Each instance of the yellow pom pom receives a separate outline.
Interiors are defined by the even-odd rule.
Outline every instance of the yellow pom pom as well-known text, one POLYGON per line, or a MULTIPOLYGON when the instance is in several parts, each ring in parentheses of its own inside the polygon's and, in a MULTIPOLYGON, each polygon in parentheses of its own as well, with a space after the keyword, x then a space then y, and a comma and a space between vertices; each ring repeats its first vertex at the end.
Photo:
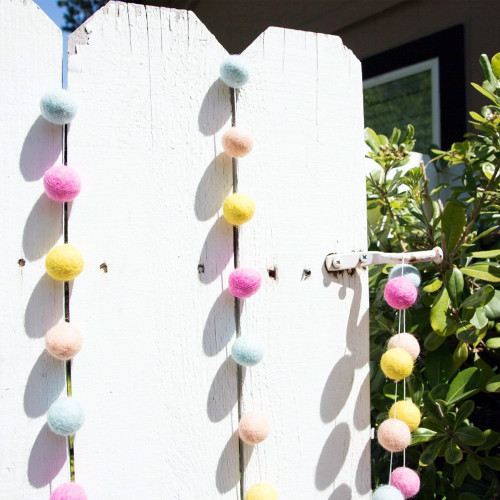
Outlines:
POLYGON ((400 401, 394 404, 393 404, 389 412, 390 419, 395 418, 406 423, 412 432, 419 427, 421 419, 421 414, 419 408, 415 404, 410 401, 400 401))
POLYGON ((83 257, 80 251, 72 245, 67 244, 63 244, 52 249, 47 255, 45 263, 47 273, 56 280, 61 281, 69 281, 78 276, 83 269, 84 265, 83 257))
POLYGON ((226 199, 223 205, 223 211, 225 219, 231 224, 237 226, 243 224, 251 219, 255 212, 255 203, 249 196, 239 193, 234 193, 226 199))
POLYGON ((248 491, 245 497, 245 500, 278 500, 278 494, 276 490, 272 485, 265 483, 259 483, 261 484, 256 484, 251 487, 248 491))
POLYGON ((392 348, 384 353, 381 359, 381 369, 388 378, 395 380, 401 380, 407 377, 412 373, 414 360, 410 354, 405 350, 401 348, 392 348))

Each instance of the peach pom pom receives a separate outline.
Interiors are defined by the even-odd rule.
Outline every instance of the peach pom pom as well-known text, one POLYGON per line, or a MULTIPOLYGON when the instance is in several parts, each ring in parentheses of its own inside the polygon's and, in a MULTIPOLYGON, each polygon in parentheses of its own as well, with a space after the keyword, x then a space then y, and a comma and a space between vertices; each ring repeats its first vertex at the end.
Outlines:
POLYGON ((45 345, 48 352, 54 357, 61 360, 68 360, 72 358, 80 351, 82 344, 82 334, 71 324, 66 322, 53 327, 45 334, 45 345))
POLYGON ((388 451, 393 452, 401 452, 411 443, 411 433, 407 424, 400 420, 391 418, 392 419, 385 420, 379 427, 377 434, 378 441, 381 446, 388 451))
POLYGON ((411 355, 414 360, 419 356, 420 352, 420 346, 417 340, 412 334, 408 333, 399 333, 391 337, 388 343, 388 350, 396 347, 401 348, 407 351, 411 355))
POLYGON ((225 132, 222 138, 222 145, 226 153, 233 157, 242 157, 248 154, 253 147, 253 136, 247 131, 239 127, 232 127, 225 132))
POLYGON ((269 423, 267 419, 263 414, 257 412, 253 412, 244 415, 239 422, 239 435, 242 441, 248 444, 253 445, 257 444, 265 440, 269 433, 269 423))

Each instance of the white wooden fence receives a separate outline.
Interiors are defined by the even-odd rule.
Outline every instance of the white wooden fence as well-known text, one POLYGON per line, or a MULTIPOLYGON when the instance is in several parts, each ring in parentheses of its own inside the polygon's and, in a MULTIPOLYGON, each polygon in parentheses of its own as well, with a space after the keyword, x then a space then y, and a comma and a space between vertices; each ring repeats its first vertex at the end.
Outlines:
MULTIPOLYGON (((239 231, 240 265, 258 268, 265 279, 259 293, 244 303, 241 316, 241 335, 253 333, 264 339, 267 349, 263 363, 244 371, 240 382, 229 349, 235 337, 234 300, 227 290, 227 277, 233 268, 233 231, 222 215, 221 204, 232 189, 231 161, 220 148, 221 135, 231 124, 230 90, 217 78, 226 51, 191 12, 111 2, 70 36, 68 87, 80 102, 79 113, 69 128, 66 157, 82 176, 83 191, 70 207, 69 240, 85 254, 85 270, 71 285, 70 320, 84 332, 84 347, 72 363, 72 394, 85 404, 87 419, 75 438, 75 474, 91 499, 237 499, 255 482, 270 482, 285 500, 370 498, 369 444, 368 301, 366 273, 328 276, 322 264, 327 253, 363 249, 366 243, 361 70, 359 62, 337 37, 270 27, 243 52, 253 67, 251 80, 238 94, 237 123, 254 132, 255 148, 239 165, 239 190, 255 198, 257 215, 239 231), (237 434, 238 400, 242 411, 261 410, 272 419, 270 438, 253 448, 244 444, 241 461, 237 434)), ((62 33, 31 0, 0 1, 0 191, 1 234, 0 397, 0 499, 49 499, 51 490, 70 479, 66 439, 52 434, 46 423, 46 411, 53 400, 65 393, 65 365, 44 353, 44 332, 63 319, 63 285, 45 275, 44 257, 62 238, 63 208, 45 196, 41 178, 46 168, 62 160, 63 130, 39 117, 39 99, 46 90, 61 85, 62 33)))

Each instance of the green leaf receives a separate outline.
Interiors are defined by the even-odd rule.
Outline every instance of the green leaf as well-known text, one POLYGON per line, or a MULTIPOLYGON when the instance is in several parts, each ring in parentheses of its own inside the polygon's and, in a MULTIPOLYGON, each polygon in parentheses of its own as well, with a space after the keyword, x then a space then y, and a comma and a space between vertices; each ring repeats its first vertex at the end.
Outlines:
POLYGON ((494 258, 500 256, 500 249, 496 249, 498 250, 492 250, 482 251, 472 252, 469 256, 476 258, 494 258))
POLYGON ((455 485, 459 488, 463 483, 468 474, 467 466, 465 462, 463 462, 454 466, 454 472, 453 476, 455 485))
POLYGON ((488 319, 484 307, 480 307, 475 310, 475 312, 474 316, 470 319, 470 323, 475 326, 478 330, 480 330, 487 326, 488 322, 488 319))
POLYGON ((466 461, 467 469, 469 473, 474 479, 479 480, 481 479, 481 471, 478 460, 470 454, 468 454, 466 458, 466 461))
MULTIPOLYGON (((444 399, 446 396, 449 390, 449 384, 444 383, 440 383, 432 388, 431 393, 434 398, 439 399, 444 399)), ((449 377, 449 373, 447 373, 446 376, 449 377)))
POLYGON ((496 457, 484 457, 482 460, 483 464, 484 464, 492 469, 496 471, 500 471, 500 458, 496 457))
POLYGON ((493 392, 497 393, 500 392, 500 375, 495 375, 489 379, 486 385, 486 391, 489 392, 493 392))
MULTIPOLYGON (((439 384, 448 382, 450 378, 450 374, 452 363, 452 357, 447 347, 442 347, 434 351, 429 352, 425 358, 425 370, 427 379, 432 387, 437 386, 439 384)), ((433 396, 437 399, 441 399, 438 396, 433 396)))
POLYGON ((460 307, 463 308, 476 308, 481 307, 488 303, 492 299, 495 294, 494 288, 490 285, 485 285, 468 297, 463 301, 460 307))
POLYGON ((419 428, 412 432, 412 438, 411 445, 414 445, 430 441, 436 437, 437 433, 437 432, 434 431, 429 429, 423 428, 419 428))
POLYGON ((424 341, 424 347, 429 351, 433 351, 440 347, 445 341, 447 339, 443 336, 441 336, 432 331, 426 336, 426 337, 424 341))
POLYGON ((477 451, 486 451, 500 444, 500 432, 497 432, 491 429, 486 429, 483 434, 486 438, 486 442, 477 449, 477 451))
MULTIPOLYGON (((493 176, 495 169, 494 165, 488 162, 487 162, 482 165, 482 170, 485 176, 488 180, 491 180, 493 176)), ((483 253, 488 253, 486 252, 485 252, 483 253)))
POLYGON ((493 282, 500 282, 500 265, 496 263, 490 262, 475 264, 471 266, 461 268, 462 273, 469 276, 486 281, 493 282))
POLYGON ((458 373, 451 383, 449 392, 446 397, 446 402, 450 405, 462 399, 470 396, 478 392, 478 387, 480 379, 480 371, 475 366, 464 370, 458 373))
POLYGON ((474 410, 475 406, 475 403, 471 400, 467 400, 460 406, 458 410, 456 415, 457 425, 458 425, 470 416, 474 410))
POLYGON ((447 438, 437 439, 437 440, 433 441, 428 445, 420 456, 419 461, 420 466, 428 466, 434 462, 437 457, 442 445, 447 442, 447 438))
POLYGON ((446 314, 450 304, 448 292, 446 288, 442 288, 438 295, 436 297, 430 311, 430 322, 433 329, 438 335, 447 336, 452 334, 456 329, 456 322, 446 314))
POLYGON ((436 278, 428 284, 422 288, 424 292, 428 293, 432 293, 440 289, 442 285, 442 281, 438 278, 436 278))
POLYGON ((483 433, 479 428, 475 427, 468 427, 464 426, 457 429, 455 433, 458 439, 466 445, 471 446, 480 446, 486 442, 486 438, 483 433))
POLYGON ((498 104, 494 94, 491 93, 482 88, 481 86, 473 82, 471 82, 471 84, 475 89, 493 102, 493 103, 498 104))
POLYGON ((447 271, 446 276, 446 287, 450 299, 452 304, 456 308, 458 308, 458 304, 461 298, 464 286, 464 279, 462 274, 458 268, 454 267, 454 268, 447 271))
POLYGON ((459 342, 453 354, 453 358, 452 373, 455 373, 462 364, 467 360, 468 356, 468 349, 467 344, 463 342, 459 342))
POLYGON ((496 78, 500 79, 500 53, 496 53, 492 58, 491 61, 491 65, 492 71, 496 78))
POLYGON ((475 237, 471 240, 471 243, 473 243, 486 236, 492 232, 497 230, 499 226, 494 226, 489 228, 475 237))
POLYGON ((470 324, 461 325, 457 330, 456 334, 457 338, 463 342, 470 344, 475 344, 479 340, 479 336, 476 333, 476 327, 470 324))
POLYGON ((435 399, 429 391, 424 391, 422 399, 424 406, 428 416, 435 418, 437 421, 441 422, 441 415, 437 407, 435 399))
POLYGON ((447 463, 452 464, 456 464, 460 462, 463 458, 463 454, 461 450, 458 446, 454 441, 450 440, 446 446, 445 455, 445 459, 447 463))
POLYGON ((484 72, 485 77, 487 81, 494 91, 495 88, 496 90, 497 81, 493 71, 488 57, 486 54, 482 54, 479 60, 484 72))
POLYGON ((441 220, 441 225, 445 238, 447 251, 447 255, 449 255, 455 247, 461 236, 464 230, 466 218, 464 207, 459 203, 454 201, 450 201, 446 203, 441 220))
POLYGON ((500 318, 500 290, 495 290, 495 294, 493 298, 484 306, 485 312, 486 310, 486 315, 489 320, 494 320, 500 318))
POLYGON ((486 346, 490 349, 496 349, 500 348, 500 337, 493 337, 495 338, 491 338, 486 341, 486 346))
POLYGON ((393 128, 392 134, 391 135, 389 139, 389 143, 392 144, 397 144, 401 135, 401 130, 397 128, 393 128))
POLYGON ((380 143, 377 134, 371 128, 367 127, 366 126, 364 133, 364 138, 365 142, 370 148, 374 153, 379 153, 380 143))

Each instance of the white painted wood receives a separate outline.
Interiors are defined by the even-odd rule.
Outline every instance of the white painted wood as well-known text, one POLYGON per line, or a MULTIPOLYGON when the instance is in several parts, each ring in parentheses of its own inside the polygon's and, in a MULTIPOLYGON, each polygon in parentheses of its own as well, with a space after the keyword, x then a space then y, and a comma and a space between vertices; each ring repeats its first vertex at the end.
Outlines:
POLYGON ((62 229, 61 220, 61 205, 50 201, 45 195, 41 178, 46 168, 59 161, 62 144, 62 128, 47 123, 39 114, 39 99, 47 89, 61 87, 62 33, 32 0, 1 0, 0 5, 0 162, 2 175, 0 185, 0 212, 2 216, 0 227, 0 255, 2 263, 0 331, 0 479, 0 497, 8 499, 48 499, 51 488, 69 479, 65 438, 56 437, 47 427, 45 414, 48 407, 64 390, 65 366, 44 353, 44 335, 47 329, 61 320, 63 312, 62 285, 45 276, 44 257, 48 250, 60 241, 62 229), (25 260, 24 268, 17 265, 20 258, 25 260))
POLYGON ((236 367, 229 358, 228 345, 235 328, 232 298, 224 291, 227 275, 232 269, 232 229, 221 217, 221 206, 232 185, 230 160, 221 154, 220 137, 230 122, 229 90, 218 80, 219 64, 227 53, 191 12, 111 2, 70 37, 69 87, 81 101, 80 113, 72 125, 69 137, 69 163, 80 169, 84 189, 73 207, 70 220, 70 241, 83 251, 87 268, 75 282, 71 299, 71 319, 85 334, 84 348, 73 363, 73 391, 86 405, 87 421, 75 440, 76 479, 86 488, 89 498, 172 499, 221 498, 238 499, 238 464, 236 367), (198 264, 204 265, 204 273, 198 274, 198 264), (108 273, 99 268, 105 262, 108 273))
POLYGON ((257 267, 266 277, 258 294, 244 302, 241 334, 261 336, 267 345, 267 354, 262 363, 246 371, 242 400, 244 411, 259 410, 269 415, 273 425, 270 437, 254 449, 245 445, 245 459, 248 463, 244 476, 245 491, 256 482, 269 482, 275 485, 281 498, 342 500, 369 498, 370 482, 369 444, 369 393, 368 288, 366 271, 333 279, 325 273, 324 260, 327 253, 366 249, 366 211, 363 158, 363 127, 361 73, 360 63, 337 37, 269 27, 244 53, 253 66, 251 82, 241 90, 237 110, 237 124, 254 132, 255 148, 239 164, 239 191, 254 197, 257 207, 255 217, 242 228, 239 242, 241 265, 257 267), (278 281, 267 278, 267 268, 278 269, 278 281), (310 278, 303 274, 303 269, 311 269, 310 278))

